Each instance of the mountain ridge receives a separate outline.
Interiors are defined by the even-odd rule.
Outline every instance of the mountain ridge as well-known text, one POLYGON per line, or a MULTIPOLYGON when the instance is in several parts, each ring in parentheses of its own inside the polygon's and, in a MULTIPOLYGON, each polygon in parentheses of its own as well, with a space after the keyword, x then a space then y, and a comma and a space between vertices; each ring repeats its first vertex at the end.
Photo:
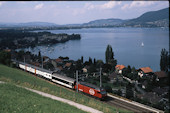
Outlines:
POLYGON ((18 23, 1 23, 0 21, 0 26, 3 27, 66 27, 71 28, 92 27, 124 27, 128 26, 135 27, 169 27, 169 7, 163 9, 155 11, 151 11, 144 13, 140 16, 136 18, 128 19, 111 18, 105 19, 99 19, 90 21, 86 23, 78 24, 71 24, 59 25, 54 23, 48 22, 42 22, 38 21, 34 22, 18 23))

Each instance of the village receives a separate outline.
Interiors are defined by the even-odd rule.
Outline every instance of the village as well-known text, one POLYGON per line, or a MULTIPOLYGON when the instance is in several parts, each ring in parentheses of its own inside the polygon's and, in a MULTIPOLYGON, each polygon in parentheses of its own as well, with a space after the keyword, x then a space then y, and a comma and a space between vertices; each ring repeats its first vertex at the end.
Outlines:
POLYGON ((102 79, 102 87, 104 87, 108 93, 111 93, 115 95, 130 99, 131 100, 139 102, 143 104, 147 105, 163 110, 169 109, 169 91, 168 74, 164 71, 153 72, 153 70, 149 67, 142 67, 138 69, 135 69, 135 67, 126 66, 121 64, 116 64, 115 67, 112 67, 101 60, 91 59, 89 56, 89 61, 85 61, 83 60, 83 56, 79 59, 76 61, 69 59, 69 57, 60 57, 56 59, 50 59, 49 57, 41 55, 40 51, 38 55, 31 54, 30 52, 19 51, 19 52, 7 50, 5 51, 11 52, 11 59, 13 59, 34 65, 45 69, 50 70, 64 76, 67 76, 72 78, 76 78, 76 70, 80 71, 79 72, 79 81, 85 81, 92 84, 99 86, 100 86, 100 73, 101 71, 102 79))

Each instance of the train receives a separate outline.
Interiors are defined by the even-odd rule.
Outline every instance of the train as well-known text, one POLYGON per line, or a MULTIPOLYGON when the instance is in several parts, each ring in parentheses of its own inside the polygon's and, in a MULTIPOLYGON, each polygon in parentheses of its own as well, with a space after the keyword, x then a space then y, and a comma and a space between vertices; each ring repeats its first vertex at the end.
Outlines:
POLYGON ((77 85, 78 87, 78 91, 89 95, 93 97, 97 98, 101 100, 104 100, 106 98, 107 94, 106 90, 103 88, 98 87, 92 84, 90 84, 85 82, 79 81, 81 82, 76 83, 76 79, 71 78, 66 76, 59 75, 59 74, 52 71, 47 70, 33 65, 21 62, 18 62, 17 60, 17 64, 20 69, 24 70, 33 74, 37 76, 41 77, 58 84, 74 90, 77 90, 77 85))

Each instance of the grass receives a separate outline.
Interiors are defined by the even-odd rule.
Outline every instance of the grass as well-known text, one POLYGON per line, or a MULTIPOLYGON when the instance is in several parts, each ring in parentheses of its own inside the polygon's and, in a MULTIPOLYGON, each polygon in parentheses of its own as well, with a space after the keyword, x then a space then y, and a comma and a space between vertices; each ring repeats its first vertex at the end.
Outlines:
POLYGON ((13 68, 8 67, 0 64, 0 80, 3 81, 10 83, 15 84, 26 87, 34 89, 41 91, 57 96, 74 101, 81 104, 97 109, 106 113, 123 112, 129 112, 129 111, 122 109, 117 108, 104 103, 98 100, 91 98, 80 93, 77 93, 73 91, 66 88, 60 87, 52 84, 44 80, 38 79, 37 77, 33 76, 30 74, 21 70, 13 68))
POLYGON ((55 113, 76 113, 86 113, 77 108, 61 102, 44 97, 35 93, 29 91, 23 88, 20 88, 14 85, 8 84, 0 84, 0 112, 3 113, 13 113, 11 112, 18 113, 55 113))

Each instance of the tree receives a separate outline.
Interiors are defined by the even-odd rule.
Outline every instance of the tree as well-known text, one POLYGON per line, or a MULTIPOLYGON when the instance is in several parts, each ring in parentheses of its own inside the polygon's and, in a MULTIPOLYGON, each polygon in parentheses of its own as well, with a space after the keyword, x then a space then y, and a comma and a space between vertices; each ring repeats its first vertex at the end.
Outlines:
POLYGON ((83 61, 84 59, 82 55, 81 58, 81 63, 85 62, 83 61))
POLYGON ((89 64, 92 64, 92 59, 93 58, 89 57, 89 64))
POLYGON ((166 71, 167 73, 168 69, 168 50, 167 52, 165 48, 163 49, 162 49, 161 53, 160 66, 161 71, 166 71))
POLYGON ((128 73, 131 73, 131 68, 129 64, 127 68, 128 73))
POLYGON ((76 65, 75 69, 81 71, 83 66, 80 59, 76 61, 76 65))
POLYGON ((102 66, 103 72, 105 72, 107 73, 111 71, 112 67, 110 64, 105 64, 102 66))
POLYGON ((112 88, 111 87, 107 85, 106 87, 105 85, 105 88, 106 92, 111 93, 112 93, 112 88))
POLYGON ((132 73, 136 73, 137 71, 134 66, 133 68, 132 66, 131 71, 132 73))
POLYGON ((127 68, 123 68, 122 73, 123 76, 127 76, 128 74, 128 69, 127 68))
POLYGON ((113 72, 115 69, 116 64, 117 66, 117 60, 114 59, 114 51, 113 53, 111 45, 108 45, 106 49, 105 56, 106 63, 111 65, 112 67, 113 72))
POLYGON ((1 51, 0 52, 0 63, 4 64, 9 66, 11 61, 11 54, 9 52, 1 51))
POLYGON ((105 56, 106 63, 109 63, 110 60, 115 58, 112 57, 114 57, 114 53, 113 53, 111 45, 108 45, 106 49, 105 56))
POLYGON ((96 59, 94 57, 94 65, 96 65, 96 59))
POLYGON ((96 67, 100 68, 100 66, 101 68, 103 64, 104 64, 102 60, 97 60, 96 65, 96 67))
POLYGON ((133 89, 133 85, 129 83, 126 85, 126 98, 128 98, 129 99, 134 97, 133 89))
POLYGON ((41 51, 39 51, 38 56, 38 58, 39 62, 43 62, 41 60, 41 51))
POLYGON ((96 68, 95 67, 93 64, 91 64, 89 70, 88 68, 88 73, 91 73, 96 72, 96 68))

